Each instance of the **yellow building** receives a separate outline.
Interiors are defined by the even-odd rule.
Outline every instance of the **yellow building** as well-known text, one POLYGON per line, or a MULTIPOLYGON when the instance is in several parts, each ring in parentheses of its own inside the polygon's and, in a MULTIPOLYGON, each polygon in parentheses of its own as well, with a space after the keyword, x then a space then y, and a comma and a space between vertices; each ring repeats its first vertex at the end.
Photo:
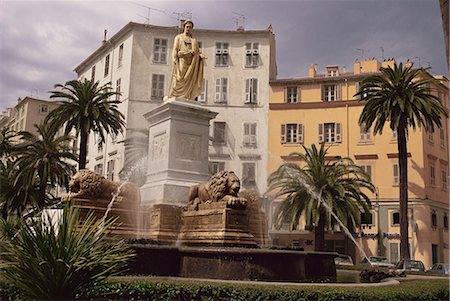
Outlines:
MULTIPOLYGON (((399 187, 398 155, 396 134, 386 126, 382 135, 374 136, 372 132, 363 132, 357 123, 363 106, 354 96, 362 80, 368 76, 378 73, 381 66, 394 65, 394 60, 388 60, 382 63, 374 59, 354 63, 353 73, 337 66, 327 66, 324 74, 318 74, 315 66, 311 64, 308 77, 289 79, 277 79, 270 82, 271 89, 269 99, 269 174, 276 170, 283 162, 292 160, 289 154, 295 151, 303 152, 302 145, 309 147, 313 144, 326 143, 330 157, 337 155, 350 157, 369 173, 377 190, 376 194, 371 195, 372 205, 372 215, 367 217, 355 237, 368 255, 384 255, 392 262, 399 260, 399 187)), ((449 262, 449 235, 448 231, 449 197, 448 183, 449 169, 448 129, 447 120, 443 120, 444 127, 430 134, 419 129, 415 131, 410 130, 408 141, 408 175, 410 223, 409 236, 412 258, 423 261, 427 268, 435 262, 449 262)), ((301 247, 307 250, 313 249, 314 235, 300 224, 300 229, 295 231, 270 229, 270 236, 274 245, 290 247, 301 247)), ((326 246, 328 250, 351 255, 359 263, 362 255, 341 231, 329 231, 326 235, 326 246)), ((433 87, 436 94, 447 107, 448 101, 448 80, 444 77, 440 77, 441 83, 433 87)), ((272 204, 271 209, 274 213, 277 203, 276 199, 272 204)))

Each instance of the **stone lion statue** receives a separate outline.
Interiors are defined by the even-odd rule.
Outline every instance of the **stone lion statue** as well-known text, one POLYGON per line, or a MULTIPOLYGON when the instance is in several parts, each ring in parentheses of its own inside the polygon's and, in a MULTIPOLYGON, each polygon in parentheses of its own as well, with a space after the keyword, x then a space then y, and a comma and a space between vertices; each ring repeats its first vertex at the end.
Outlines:
POLYGON ((92 171, 84 169, 79 171, 74 175, 69 183, 69 188, 71 192, 70 198, 95 199, 111 199, 113 195, 118 194, 117 196, 122 197, 132 202, 139 202, 140 195, 137 186, 130 182, 116 182, 109 180, 98 174, 92 171))
POLYGON ((240 188, 240 183, 239 179, 233 171, 221 171, 211 177, 208 182, 202 183, 190 187, 188 204, 193 205, 196 210, 198 209, 198 204, 204 203, 208 203, 225 201, 228 207, 245 207, 247 200, 238 196, 240 188))

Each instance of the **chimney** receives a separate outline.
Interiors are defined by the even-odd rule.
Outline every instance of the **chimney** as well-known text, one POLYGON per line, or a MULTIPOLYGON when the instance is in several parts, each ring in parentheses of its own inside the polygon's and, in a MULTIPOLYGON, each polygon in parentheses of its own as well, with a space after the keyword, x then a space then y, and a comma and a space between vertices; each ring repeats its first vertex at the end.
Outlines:
POLYGON ((310 78, 314 78, 316 75, 316 66, 315 64, 311 64, 309 67, 309 76, 310 78))
POLYGON ((107 29, 104 29, 104 40, 103 38, 102 44, 105 44, 106 42, 107 33, 107 29))
POLYGON ((361 74, 361 64, 357 59, 354 64, 354 73, 355 75, 360 74, 361 74))

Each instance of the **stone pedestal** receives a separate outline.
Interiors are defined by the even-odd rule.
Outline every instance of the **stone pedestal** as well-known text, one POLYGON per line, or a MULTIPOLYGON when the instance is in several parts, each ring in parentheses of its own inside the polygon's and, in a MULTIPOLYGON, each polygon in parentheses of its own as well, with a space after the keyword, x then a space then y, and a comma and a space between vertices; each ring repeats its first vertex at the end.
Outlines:
POLYGON ((184 206, 187 202, 189 188, 198 183, 207 181, 209 177, 208 162, 209 121, 218 114, 199 105, 193 101, 172 99, 167 101, 160 106, 144 114, 144 118, 150 123, 149 134, 148 166, 145 184, 141 188, 141 201, 144 205, 161 203, 184 206))
POLYGON ((142 217, 144 237, 164 243, 176 243, 180 229, 183 207, 187 205, 190 186, 207 181, 209 177, 208 162, 209 122, 218 114, 201 106, 194 101, 172 99, 167 101, 160 106, 144 114, 144 116, 150 125, 149 130, 148 166, 145 183, 141 188, 141 205, 146 208, 142 217))
POLYGON ((180 231, 179 242, 181 245, 196 246, 233 247, 256 247, 257 245, 253 236, 249 231, 249 220, 246 208, 230 208, 225 200, 220 202, 208 203, 198 205, 198 210, 188 210, 183 213, 183 225, 180 231))

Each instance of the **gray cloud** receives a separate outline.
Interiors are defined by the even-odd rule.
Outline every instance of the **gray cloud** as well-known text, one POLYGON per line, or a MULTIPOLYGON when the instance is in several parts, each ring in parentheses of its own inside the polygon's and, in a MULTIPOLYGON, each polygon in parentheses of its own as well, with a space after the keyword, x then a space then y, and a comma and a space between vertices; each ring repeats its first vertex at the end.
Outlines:
POLYGON ((235 29, 233 17, 238 13, 245 15, 245 29, 264 29, 271 23, 276 35, 278 74, 279 78, 307 76, 309 64, 317 64, 321 73, 326 65, 337 64, 351 70, 355 60, 372 57, 381 59, 383 46, 385 57, 393 57, 400 61, 410 59, 423 66, 432 66, 432 73, 448 75, 446 64, 441 18, 438 1, 421 0, 409 1, 368 0, 264 1, 249 0, 233 1, 220 0, 186 1, 114 1, 0 1, 0 109, 14 104, 17 98, 31 95, 48 99, 47 91, 52 90, 55 83, 62 83, 75 77, 73 69, 90 54, 100 46, 104 29, 108 29, 108 37, 113 35, 130 21, 145 23, 148 17, 151 24, 173 26, 177 24, 175 12, 190 12, 197 28, 224 29, 235 29), (364 58, 361 51, 356 49, 364 49, 364 58))

